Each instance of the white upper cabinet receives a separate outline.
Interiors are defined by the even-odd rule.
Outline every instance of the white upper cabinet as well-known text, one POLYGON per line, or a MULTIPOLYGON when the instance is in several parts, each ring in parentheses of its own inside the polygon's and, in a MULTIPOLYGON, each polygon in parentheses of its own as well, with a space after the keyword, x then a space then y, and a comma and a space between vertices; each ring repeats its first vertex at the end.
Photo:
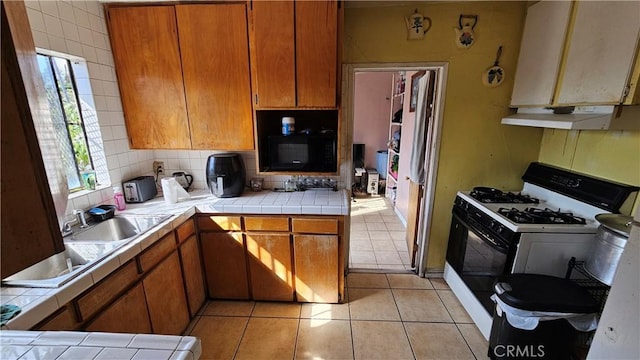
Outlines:
POLYGON ((571 2, 559 1, 543 1, 535 4, 528 8, 515 77, 511 103, 513 106, 526 105, 548 105, 552 101, 561 62, 562 52, 565 40, 567 27, 571 13, 571 2))
POLYGON ((622 103, 632 78, 631 74, 638 51, 637 47, 640 30, 640 1, 581 1, 575 2, 541 1, 529 7, 526 20, 517 67, 511 105, 515 107, 524 106, 609 105, 622 103))

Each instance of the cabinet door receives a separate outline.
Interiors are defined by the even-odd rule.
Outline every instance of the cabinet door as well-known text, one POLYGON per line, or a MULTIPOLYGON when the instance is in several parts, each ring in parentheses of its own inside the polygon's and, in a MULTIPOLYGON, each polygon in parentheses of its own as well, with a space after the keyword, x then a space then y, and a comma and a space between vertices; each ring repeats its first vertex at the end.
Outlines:
POLYGON ((201 240, 203 261, 204 265, 209 296, 213 298, 232 299, 249 299, 249 292, 245 249, 243 241, 243 234, 231 232, 230 233, 218 232, 216 233, 201 233, 201 240))
POLYGON ((87 292, 77 299, 77 304, 81 317, 83 321, 91 318, 104 307, 105 307, 121 293, 125 291, 130 286, 138 281, 139 276, 137 266, 135 260, 131 260, 94 286, 87 292))
POLYGON ((193 149, 244 150, 254 150, 251 98, 249 56, 246 13, 246 4, 207 4, 205 5, 177 5, 176 9, 184 82, 191 135, 191 145, 193 149))
POLYGON ((179 250, 183 273, 190 315, 193 317, 201 307, 205 300, 205 291, 202 264, 197 237, 192 234, 181 246, 179 250))
POLYGON ((188 311, 180 264, 177 251, 175 252, 153 269, 143 281, 144 290, 152 328, 154 334, 166 334, 179 335, 188 326, 190 319, 188 311))
POLYGON ((301 302, 321 302, 334 303, 338 302, 339 284, 339 272, 338 249, 338 237, 330 235, 294 235, 295 282, 297 300, 301 302))
POLYGON ((616 104, 620 103, 629 79, 629 73, 635 59, 636 49, 640 31, 640 1, 619 2, 579 1, 574 16, 574 25, 561 81, 557 104, 616 104))
POLYGON ((293 283, 292 276, 290 234, 260 234, 250 233, 246 235, 249 267, 253 298, 254 300, 293 301, 293 283))
POLYGON ((87 331, 114 332, 121 333, 151 333, 151 326, 142 284, 138 283, 135 287, 130 290, 97 316, 86 328, 87 331))
POLYGON ((138 149, 149 148, 186 149, 190 148, 190 139, 187 115, 174 8, 170 6, 137 6, 135 7, 109 7, 108 12, 108 20, 111 44, 129 138, 131 147, 138 149))
POLYGON ((38 262, 65 249, 60 233, 54 203, 47 181, 47 177, 33 122, 41 123, 45 115, 40 106, 30 106, 29 101, 35 102, 43 97, 44 88, 38 70, 34 45, 24 2, 2 2, 2 34, 1 113, 1 168, 2 178, 1 195, 1 226, 2 232, 1 251, 1 278, 5 278, 38 262))
MULTIPOLYGON (((254 86, 257 98, 256 107, 262 108, 269 107, 296 107, 295 61, 294 14, 294 1, 253 1, 251 14, 252 20, 252 64, 255 76, 254 86)), ((316 32, 324 32, 323 28, 316 28, 316 32)))
POLYGON ((44 321, 32 329, 34 330, 47 331, 69 331, 76 330, 79 324, 76 319, 75 313, 73 308, 70 304, 60 309, 53 315, 49 317, 44 321))
POLYGON ((337 47, 338 5, 336 0, 326 0, 322 1, 295 1, 295 30, 297 98, 297 107, 335 107, 337 94, 336 90, 337 72, 337 47))
POLYGON ((527 14, 515 76, 511 102, 511 106, 530 105, 544 106, 552 103, 560 66, 563 49, 566 37, 567 28, 571 14, 571 1, 541 1, 529 7, 527 14))

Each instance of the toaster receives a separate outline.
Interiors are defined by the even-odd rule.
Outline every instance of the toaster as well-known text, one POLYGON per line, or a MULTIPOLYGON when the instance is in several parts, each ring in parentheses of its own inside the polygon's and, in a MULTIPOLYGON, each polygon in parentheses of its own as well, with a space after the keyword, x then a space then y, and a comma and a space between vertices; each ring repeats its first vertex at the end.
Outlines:
POLYGON ((124 192, 125 201, 128 203, 141 203, 150 199, 157 195, 157 190, 155 180, 153 176, 141 176, 129 180, 122 183, 124 192))

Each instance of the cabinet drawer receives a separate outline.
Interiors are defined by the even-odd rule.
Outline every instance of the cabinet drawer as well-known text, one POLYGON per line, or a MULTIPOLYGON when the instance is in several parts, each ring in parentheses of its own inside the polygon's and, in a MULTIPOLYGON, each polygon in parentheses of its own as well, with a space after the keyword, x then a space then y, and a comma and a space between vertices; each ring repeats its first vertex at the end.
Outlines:
POLYGON ((61 309, 34 328, 34 330, 47 331, 77 330, 78 324, 74 310, 72 305, 70 304, 61 309))
POLYGON ((244 217, 245 227, 246 231, 282 231, 289 232, 289 219, 286 217, 244 217))
POLYGON ((325 234, 338 234, 338 220, 335 218, 292 218, 292 232, 297 233, 325 234))
POLYGON ((193 234, 195 233, 195 225, 193 219, 189 219, 179 226, 175 230, 178 243, 182 243, 186 240, 193 234))
POLYGON ((144 272, 148 271, 160 261, 172 252, 176 248, 175 237, 174 233, 169 233, 149 248, 143 253, 139 257, 141 269, 144 272))
POLYGON ((132 284, 138 279, 138 271, 135 261, 131 261, 121 267, 112 274, 93 287, 88 293, 79 298, 77 302, 82 320, 87 320, 132 284))
POLYGON ((198 218, 198 227, 200 231, 238 231, 242 229, 240 216, 202 216, 198 218))

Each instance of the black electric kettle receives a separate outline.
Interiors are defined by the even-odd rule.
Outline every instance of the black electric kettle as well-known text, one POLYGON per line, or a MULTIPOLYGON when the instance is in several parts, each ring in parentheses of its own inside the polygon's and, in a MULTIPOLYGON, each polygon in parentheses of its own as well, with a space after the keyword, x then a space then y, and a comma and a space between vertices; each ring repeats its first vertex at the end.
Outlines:
POLYGON ((184 172, 174 172, 172 175, 176 180, 184 189, 184 190, 188 191, 193 181, 193 176, 184 172))

